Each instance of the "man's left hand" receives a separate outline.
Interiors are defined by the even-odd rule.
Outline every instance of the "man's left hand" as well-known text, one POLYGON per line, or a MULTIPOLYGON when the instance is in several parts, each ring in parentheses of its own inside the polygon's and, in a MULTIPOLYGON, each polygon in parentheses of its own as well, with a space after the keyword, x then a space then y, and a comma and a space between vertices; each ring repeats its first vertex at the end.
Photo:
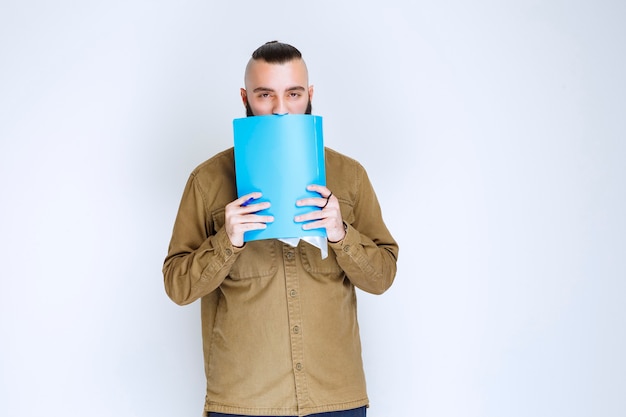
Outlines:
POLYGON ((297 201, 296 205, 300 207, 305 206, 313 206, 320 207, 322 210, 315 210, 305 214, 296 216, 293 220, 300 222, 311 221, 302 226, 304 230, 322 228, 326 229, 328 242, 335 243, 343 240, 346 234, 338 200, 326 186, 314 185, 308 185, 307 190, 319 193, 321 197, 317 197, 305 198, 297 201))

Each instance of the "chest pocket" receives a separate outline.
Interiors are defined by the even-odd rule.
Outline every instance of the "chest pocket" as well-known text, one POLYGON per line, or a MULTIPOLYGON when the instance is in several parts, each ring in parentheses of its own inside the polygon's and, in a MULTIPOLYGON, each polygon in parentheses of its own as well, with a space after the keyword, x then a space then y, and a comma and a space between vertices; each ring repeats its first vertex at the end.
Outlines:
POLYGON ((326 279, 336 280, 343 277, 343 271, 338 264, 336 260, 336 257, 332 249, 329 249, 327 258, 322 259, 320 249, 306 242, 300 240, 298 247, 304 270, 308 272, 313 277, 321 280, 326 279))
MULTIPOLYGON (((268 277, 275 275, 277 268, 277 252, 276 245, 274 240, 261 240, 246 242, 246 248, 240 254, 230 270, 229 277, 234 280, 241 280, 268 277)), ((224 227, 225 219, 224 209, 218 209, 211 214, 213 225, 209 229, 214 233, 224 227)))

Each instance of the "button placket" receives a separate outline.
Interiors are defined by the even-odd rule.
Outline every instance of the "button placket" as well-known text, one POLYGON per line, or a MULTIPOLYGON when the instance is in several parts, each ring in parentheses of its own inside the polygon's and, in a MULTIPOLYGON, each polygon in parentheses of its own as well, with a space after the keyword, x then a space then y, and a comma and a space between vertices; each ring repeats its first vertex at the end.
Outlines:
POLYGON ((308 393, 304 368, 303 342, 302 338, 303 334, 301 324, 302 320, 301 311, 301 301, 299 295, 299 283, 298 279, 295 249, 287 245, 283 245, 283 257, 285 269, 285 279, 290 335, 290 340, 292 360, 296 390, 297 401, 300 406, 306 403, 308 397, 308 393))

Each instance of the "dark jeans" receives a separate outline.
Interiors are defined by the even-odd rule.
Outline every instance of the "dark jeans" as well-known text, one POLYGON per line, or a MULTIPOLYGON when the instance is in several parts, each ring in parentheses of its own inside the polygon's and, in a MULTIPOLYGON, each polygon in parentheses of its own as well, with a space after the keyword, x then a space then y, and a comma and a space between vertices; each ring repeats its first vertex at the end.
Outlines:
MULTIPOLYGON (((310 415, 306 417, 366 417, 366 407, 363 407, 355 409, 342 411, 328 412, 310 415)), ((246 416, 240 415, 224 414, 220 413, 210 412, 207 417, 257 417, 255 416, 246 416)))

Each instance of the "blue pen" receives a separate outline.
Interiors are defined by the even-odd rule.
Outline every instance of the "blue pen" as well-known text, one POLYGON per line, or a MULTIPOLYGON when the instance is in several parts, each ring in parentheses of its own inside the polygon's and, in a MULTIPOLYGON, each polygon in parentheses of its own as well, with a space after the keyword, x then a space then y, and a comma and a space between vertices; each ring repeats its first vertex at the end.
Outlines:
POLYGON ((255 199, 252 197, 251 197, 246 200, 246 201, 241 204, 241 207, 245 207, 246 206, 255 199))

